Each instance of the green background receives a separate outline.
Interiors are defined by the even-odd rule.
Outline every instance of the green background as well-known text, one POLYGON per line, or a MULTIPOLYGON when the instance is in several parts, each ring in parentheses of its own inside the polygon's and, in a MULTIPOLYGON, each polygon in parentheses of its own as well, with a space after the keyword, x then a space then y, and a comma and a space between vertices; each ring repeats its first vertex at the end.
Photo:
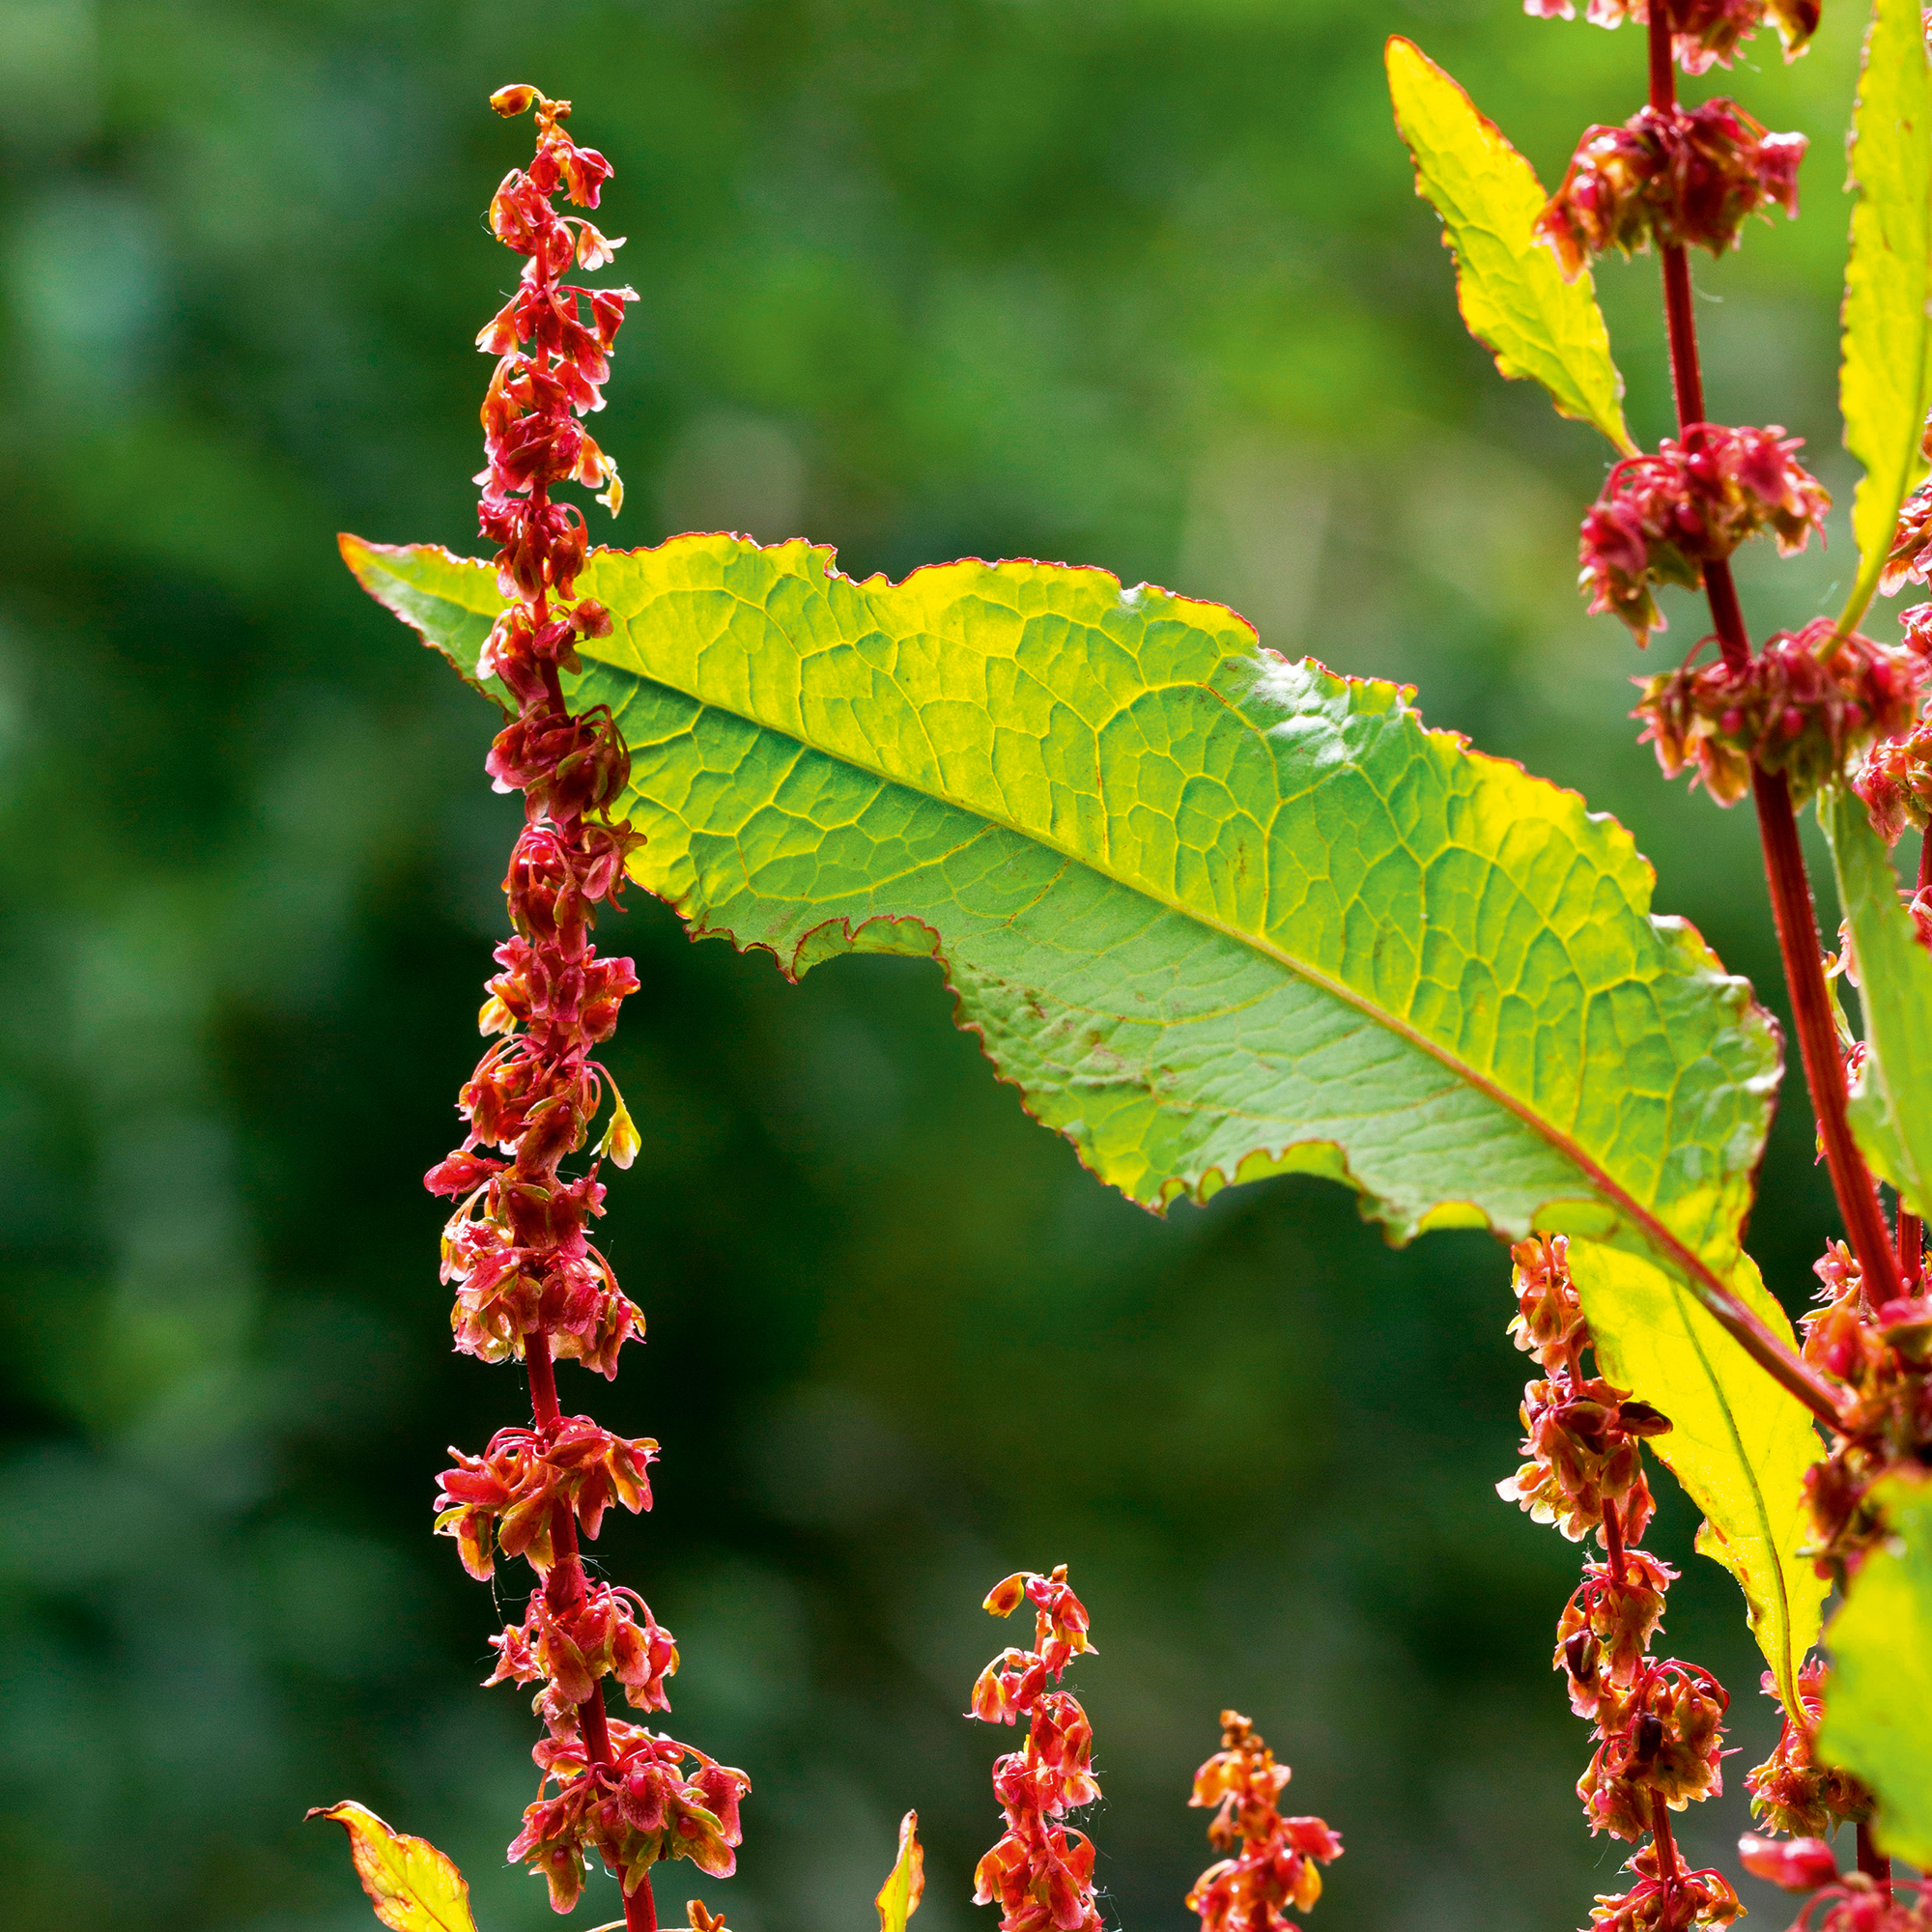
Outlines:
MULTIPOLYGON (((528 139, 482 105, 512 78, 577 99, 577 130, 617 165, 605 212, 639 291, 598 436, 625 467, 624 544, 714 526, 833 542, 855 573, 971 554, 1068 558, 1234 603, 1276 648, 1417 682, 1426 714, 1615 810, 1660 865, 1660 907, 1688 914, 1761 987, 1776 975, 1750 822, 1662 783, 1624 715, 1642 658, 1574 596, 1575 525, 1607 453, 1468 343, 1381 93, 1380 39, 1404 31, 1454 70, 1552 182, 1582 126, 1638 104, 1640 41, 1462 0, 651 0, 651 4, 157 6, 0 0, 7 536, 0 558, 1 1238, 0 1918, 24 1928, 333 1932, 370 1923, 337 1834, 300 1812, 351 1794, 461 1860, 486 1932, 551 1923, 539 1887, 499 1859, 534 1780, 519 1693, 479 1690, 493 1606, 428 1527, 444 1443, 478 1448, 523 1401, 518 1377, 450 1356, 424 1170, 450 1141, 516 810, 480 773, 492 716, 340 569, 333 531, 472 547, 479 327, 514 273, 480 213, 528 139)), ((1103 1192, 989 1075, 927 964, 841 960, 796 988, 641 901, 607 931, 643 978, 611 1056, 645 1146, 612 1191, 608 1246, 652 1330, 613 1389, 567 1371, 566 1404, 665 1443, 655 1514, 610 1524, 596 1552, 680 1637, 672 1729, 753 1776, 739 1879, 661 1887, 668 1919, 697 1889, 742 1932, 863 1932, 907 1805, 929 1842, 926 1932, 966 1932, 971 1865, 998 1825, 985 1776, 999 1738, 957 1716, 1003 1631, 977 1605, 1004 1572, 1069 1561, 1101 1652, 1079 1667, 1107 1800, 1090 1818, 1111 1924, 1174 1927, 1208 1849, 1185 1791, 1229 1702, 1252 1714, 1349 1846, 1316 1916, 1331 1932, 1574 1925, 1619 1864, 1569 1795, 1587 1748, 1547 1661, 1577 1551, 1494 1497, 1518 1436, 1505 1256, 1488 1237, 1440 1235, 1392 1253, 1337 1189, 1271 1182, 1157 1221, 1103 1192)), ((1750 228, 1741 256, 1696 267, 1714 415, 1788 424, 1846 501, 1833 396, 1844 128, 1862 15, 1834 5, 1814 54, 1789 71, 1766 43, 1728 83, 1771 126, 1809 131, 1805 222, 1750 228)), ((1693 1520, 1665 1479, 1656 1547, 1684 1566, 1669 1640, 1733 1688, 1732 1793, 1684 1822, 1692 1853, 1730 1863, 1743 1775, 1776 1734, 1731 1581, 1689 1550, 1693 1520)), ((1803 1302, 1829 1208, 1797 1096, 1779 1119, 1754 1248, 1789 1306, 1803 1302)), ((1602 274, 1639 439, 1668 426, 1652 261, 1602 274)), ((1743 571, 1759 633, 1825 610, 1853 565, 1838 515, 1830 553, 1743 571)), ((1656 665, 1697 638, 1695 608, 1676 596, 1656 665)), ((618 1910, 601 1878, 577 1923, 618 1910)))

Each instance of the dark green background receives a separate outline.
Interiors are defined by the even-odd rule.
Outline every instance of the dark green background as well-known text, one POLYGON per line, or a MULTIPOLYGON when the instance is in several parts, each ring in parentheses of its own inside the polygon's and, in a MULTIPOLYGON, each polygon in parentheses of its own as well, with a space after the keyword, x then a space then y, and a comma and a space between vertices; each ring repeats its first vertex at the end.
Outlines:
MULTIPOLYGON (((480 212, 528 138, 482 103, 513 78, 577 99, 579 130, 617 165, 605 210, 639 291, 599 433, 631 485, 617 542, 718 526, 833 542, 855 572, 979 553, 1069 558, 1235 603, 1275 647, 1416 681, 1428 715, 1617 810, 1659 863, 1661 895, 1764 987, 1774 975, 1750 823, 1661 783, 1624 717, 1639 657, 1574 596, 1575 526, 1605 453, 1469 344, 1384 104, 1378 43, 1402 30, 1454 68, 1552 180, 1583 125, 1637 104, 1638 38, 1522 19, 1508 0, 654 0, 654 4, 127 5, 2 0, 6 485, 0 616, 0 1052, 7 1433, 0 1471, 0 1918, 25 1932, 334 1932, 370 1923, 335 1832, 300 1824, 303 1807, 352 1794, 461 1859, 486 1932, 548 1924, 540 1887, 499 1859, 534 1779, 519 1693, 478 1690, 493 1606, 429 1532, 433 1472, 520 1410, 519 1377, 450 1356, 424 1169, 450 1142, 516 810, 480 773, 491 716, 341 571, 333 532, 471 545, 483 363, 469 344, 514 272, 480 212)), ((1005 1571, 1069 1561, 1101 1650, 1079 1669, 1108 1799, 1090 1819, 1114 1923, 1173 1927, 1208 1848, 1184 1794, 1226 1702, 1251 1712, 1348 1844, 1316 1921, 1335 1932, 1571 1926, 1617 1870, 1569 1795, 1586 1748, 1547 1661, 1577 1552, 1493 1496, 1518 1436, 1504 1254, 1475 1235, 1388 1251, 1338 1190, 1271 1183, 1155 1222, 1102 1191, 989 1075, 927 965, 844 960, 797 988, 642 902, 610 930, 642 974, 613 1055, 645 1151, 613 1188, 609 1245, 652 1331, 613 1390, 567 1371, 566 1402, 666 1443, 655 1515, 611 1525, 596 1552, 681 1638, 673 1728, 753 1776, 740 1878, 701 1889, 741 1932, 865 1932, 900 1811, 918 1806, 931 1850, 923 1932, 964 1932, 998 1738, 957 1716, 1002 1632, 976 1605, 1005 1571)), ((1697 269, 1715 414, 1789 424, 1844 498, 1833 391, 1843 129, 1862 16, 1834 3, 1814 55, 1789 71, 1767 46, 1730 83, 1770 124, 1811 132, 1804 223, 1751 229, 1742 256, 1697 269)), ((1740 1775, 1774 1730, 1730 1580, 1689 1550, 1693 1518, 1671 1492, 1655 1541, 1684 1567, 1670 1638, 1733 1686, 1740 1775)), ((1779 1122, 1756 1247, 1794 1305, 1827 1225, 1804 1106, 1779 1122)), ((1640 437, 1666 427, 1653 262, 1603 274, 1640 437)), ((1759 630, 1820 611, 1851 565, 1840 515, 1828 554, 1745 576, 1759 630)), ((1684 1828, 1712 1856, 1743 1821, 1737 1791, 1684 1828)), ((1699 635, 1684 600, 1655 662, 1699 635)), ((581 1923, 618 1909, 599 1878, 581 1923)))

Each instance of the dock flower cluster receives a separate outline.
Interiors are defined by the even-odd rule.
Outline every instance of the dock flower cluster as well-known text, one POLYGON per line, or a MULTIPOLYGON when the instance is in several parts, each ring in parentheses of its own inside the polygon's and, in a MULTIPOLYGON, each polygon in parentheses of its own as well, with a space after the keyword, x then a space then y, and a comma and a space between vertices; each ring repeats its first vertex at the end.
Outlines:
POLYGON ((535 110, 535 157, 504 179, 490 207, 490 227, 525 263, 516 291, 477 340, 497 360, 482 412, 486 455, 479 516, 506 603, 482 650, 477 670, 508 692, 513 711, 485 760, 497 790, 522 793, 526 818, 503 881, 514 933, 497 948, 479 1024, 491 1043, 458 1099, 467 1138, 425 1177, 429 1189, 457 1203, 443 1236, 442 1278, 453 1286, 455 1347, 487 1361, 525 1361, 533 1409, 529 1425, 501 1430, 481 1456, 458 1451, 440 1480, 437 1521, 474 1577, 491 1577, 498 1556, 525 1559, 540 1581, 522 1616, 492 1640, 497 1662, 487 1682, 537 1687, 539 1791, 508 1851, 545 1878, 557 1912, 575 1906, 592 1855, 621 1881, 627 1926, 655 1924, 648 1872, 656 1861, 683 1857, 715 1876, 733 1870, 747 1778, 690 1747, 607 1715, 602 1683, 612 1679, 634 1709, 664 1712, 678 1648, 639 1595, 586 1577, 578 1539, 597 1537, 609 1506, 647 1511, 656 1441, 616 1435, 586 1415, 564 1416, 556 1400, 555 1364, 572 1359, 610 1378, 644 1322, 587 1233, 605 1208, 602 1161, 628 1167, 639 1144, 634 1123, 596 1054, 639 982, 632 959, 599 955, 592 937, 598 907, 615 901, 638 835, 614 814, 630 776, 628 753, 608 709, 571 710, 561 687, 582 639, 610 634, 610 612, 576 589, 588 554, 582 512, 550 495, 561 483, 592 487, 613 512, 620 498, 616 469, 580 421, 600 407, 612 347, 634 291, 580 287, 567 274, 607 265, 621 242, 554 203, 594 210, 611 166, 566 132, 570 106, 520 84, 492 97, 503 116, 535 110), (563 1163, 585 1149, 608 1097, 611 1118, 583 1171, 567 1175, 563 1163))
POLYGON ((1066 1565, 1046 1576, 1020 1572, 1002 1580, 984 1600, 987 1611, 1003 1618, 1029 1603, 1037 1614, 1033 1648, 1007 1647, 987 1665, 974 1685, 968 1716, 989 1723, 1028 1722, 1022 1747, 996 1761, 992 1782, 1005 1821, 1004 1833, 980 1861, 975 1874, 975 1903, 999 1903, 1002 1932, 1101 1932, 1093 1881, 1094 1849, 1091 1839, 1060 1822, 1071 1811, 1094 1803, 1101 1793, 1092 1769, 1093 1732, 1084 1711, 1072 1694, 1055 1688, 1073 1657, 1093 1653, 1087 1611, 1066 1582, 1066 1565))
POLYGON ((1653 1512, 1641 1443, 1669 1430, 1668 1420, 1583 1369, 1591 1334, 1569 1272, 1567 1239, 1559 1236, 1523 1240, 1512 1249, 1517 1308, 1509 1332, 1544 1372, 1524 1391, 1525 1463, 1497 1490, 1575 1541, 1596 1538, 1605 1560, 1585 1560, 1582 1580, 1559 1617, 1553 1665, 1565 1678, 1573 1710, 1592 1724, 1595 1747, 1577 1790, 1592 1831, 1643 1843, 1628 1864, 1634 1882, 1625 1893, 1597 1898, 1592 1932, 1688 1932, 1688 1928, 1728 1925, 1742 1911, 1733 1889, 1718 1871, 1687 1869, 1675 1847, 1668 1813, 1721 1792, 1721 1726, 1728 1699, 1716 1679, 1695 1664, 1650 1655, 1675 1571, 1637 1546, 1653 1512))
POLYGON ((1283 1816, 1278 1802, 1292 1776, 1290 1766, 1278 1762, 1247 1717, 1230 1709, 1221 1713, 1222 1747, 1198 1769, 1189 1804, 1215 1809, 1208 1830, 1211 1845, 1226 1856, 1203 1872, 1186 1898, 1187 1908, 1199 1915, 1203 1932, 1287 1932, 1289 1905, 1307 1913, 1322 1889, 1321 1867, 1342 1856, 1342 1838, 1318 1816, 1283 1816))

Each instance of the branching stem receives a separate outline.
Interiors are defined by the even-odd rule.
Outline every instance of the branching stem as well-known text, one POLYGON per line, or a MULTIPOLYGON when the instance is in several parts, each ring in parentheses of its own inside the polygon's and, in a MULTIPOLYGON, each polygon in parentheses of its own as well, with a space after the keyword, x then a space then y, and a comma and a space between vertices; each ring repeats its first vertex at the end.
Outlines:
MULTIPOLYGON (((1753 791, 1775 921, 1803 1063, 1840 1214, 1868 1290, 1880 1301, 1898 1294, 1898 1263, 1873 1179, 1853 1139, 1848 1120, 1846 1088, 1795 815, 1786 778, 1753 766, 1753 791)), ((1688 259, 1684 247, 1662 247, 1663 290, 1674 392, 1680 432, 1706 419, 1688 259)), ((1750 663, 1751 649, 1727 560, 1706 564, 1704 574, 1713 622, 1726 665, 1740 670, 1750 663)), ((1650 104, 1661 111, 1675 107, 1675 78, 1667 9, 1652 7, 1648 30, 1650 104)))

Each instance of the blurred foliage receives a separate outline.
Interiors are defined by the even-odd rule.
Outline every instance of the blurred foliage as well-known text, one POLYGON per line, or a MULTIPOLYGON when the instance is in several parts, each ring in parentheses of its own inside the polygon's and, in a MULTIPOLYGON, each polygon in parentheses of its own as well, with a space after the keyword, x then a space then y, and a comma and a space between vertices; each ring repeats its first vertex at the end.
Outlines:
MULTIPOLYGON (((482 363, 469 346, 510 274, 479 213, 526 137, 482 105, 511 78, 567 95, 620 172, 606 206, 642 297, 599 432, 633 486, 617 541, 714 526, 835 542, 860 572, 970 553, 1067 557, 1234 602, 1276 647, 1418 682, 1427 714, 1616 810, 1734 968, 1775 979, 1751 825, 1662 784, 1625 718, 1635 653, 1573 596, 1575 525, 1603 451, 1467 341, 1381 92, 1380 39, 1400 29, 1451 68, 1551 181, 1583 124, 1632 110, 1643 65, 1635 36, 1524 21, 1509 0, 0 0, 8 168, 0 231, 12 507, 0 596, 0 1114, 6 1122, 0 1916, 16 1926, 328 1932, 370 1923, 336 1833, 299 1825, 303 1807, 353 1795, 459 1858, 487 1932, 551 1923, 539 1887, 500 1863, 533 1776, 517 1694, 479 1691, 492 1606, 428 1532, 434 1468, 518 1412, 518 1378, 450 1356, 423 1168, 448 1145, 512 823, 479 771, 490 714, 349 582, 332 532, 469 544, 482 363)), ((1109 1798, 1091 1822, 1122 1924, 1172 1924, 1208 1848, 1183 1796, 1225 1703, 1251 1712, 1350 1846, 1319 1911, 1328 1930, 1573 1925, 1617 1865, 1569 1796, 1585 1746, 1547 1662, 1577 1552, 1494 1498, 1518 1434, 1502 1251, 1473 1235, 1387 1251, 1337 1190, 1270 1183, 1156 1222, 1100 1190, 987 1074, 927 965, 845 960, 798 989, 642 903, 613 932, 642 972, 613 1060, 646 1141, 606 1225, 652 1339, 613 1390, 570 1386, 565 1401, 667 1444, 655 1515, 609 1527, 597 1551, 679 1634, 676 1727, 753 1776, 741 1878, 707 1889, 743 1932, 862 1929, 909 1804, 930 1846, 927 1932, 965 1932, 971 1861, 994 1833, 989 1736, 957 1716, 999 1630, 976 1605, 1000 1574, 1068 1560, 1101 1650, 1078 1673, 1109 1798)), ((1833 397, 1842 138, 1862 16, 1841 7, 1797 67, 1764 50, 1728 82, 1768 124, 1809 131, 1807 216, 1698 271, 1715 414, 1788 424, 1845 500, 1833 397)), ((1671 1641, 1726 1676, 1747 1765, 1775 1732, 1732 1582, 1698 1559, 1681 1500, 1655 1541, 1684 1563, 1671 1641)), ((1802 1102, 1781 1118, 1756 1249, 1787 1304, 1803 1299, 1828 1213, 1802 1102)), ((1654 262, 1601 275, 1639 440, 1666 426, 1654 262)), ((1841 534, 1828 554, 1744 578, 1759 630, 1826 610, 1851 560, 1841 534)), ((1741 1818, 1737 1793, 1686 1821, 1691 1850, 1714 1857, 1741 1818)), ((1657 655, 1698 635, 1686 602, 1657 655)))

